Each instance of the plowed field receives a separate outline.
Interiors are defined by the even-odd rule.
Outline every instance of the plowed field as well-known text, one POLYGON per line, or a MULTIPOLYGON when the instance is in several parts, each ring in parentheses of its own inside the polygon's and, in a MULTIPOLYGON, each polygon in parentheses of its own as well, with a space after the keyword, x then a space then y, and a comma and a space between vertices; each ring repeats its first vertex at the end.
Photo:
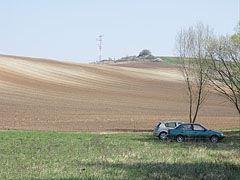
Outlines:
MULTIPOLYGON (((137 64, 109 65, 70 63, 51 60, 19 57, 0 55, 0 129, 48 130, 65 131, 93 131, 106 132, 113 131, 145 131, 152 130, 158 121, 169 120, 175 120, 188 121, 188 108, 186 92, 182 76, 178 71, 176 67, 161 62, 137 64)), ((200 111, 198 122, 203 124, 212 129, 239 127, 239 120, 233 106, 224 99, 216 94, 211 93, 200 111)))

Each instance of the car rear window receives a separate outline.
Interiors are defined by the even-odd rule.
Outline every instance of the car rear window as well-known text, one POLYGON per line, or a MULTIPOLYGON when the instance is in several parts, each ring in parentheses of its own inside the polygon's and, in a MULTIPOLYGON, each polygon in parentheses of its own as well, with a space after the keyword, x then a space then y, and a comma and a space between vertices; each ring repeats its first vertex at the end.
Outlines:
POLYGON ((168 127, 176 127, 176 123, 171 122, 173 123, 166 123, 165 126, 168 127))
POLYGON ((155 126, 158 127, 161 125, 161 122, 160 122, 155 126))

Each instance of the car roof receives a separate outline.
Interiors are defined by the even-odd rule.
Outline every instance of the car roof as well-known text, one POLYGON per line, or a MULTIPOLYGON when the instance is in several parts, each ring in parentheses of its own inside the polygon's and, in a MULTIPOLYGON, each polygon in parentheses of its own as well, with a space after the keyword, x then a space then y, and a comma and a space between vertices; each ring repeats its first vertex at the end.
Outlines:
POLYGON ((173 123, 178 122, 185 123, 181 121, 160 121, 160 123, 171 123, 172 122, 173 123))
POLYGON ((182 123, 185 125, 200 125, 202 124, 196 123, 182 123))

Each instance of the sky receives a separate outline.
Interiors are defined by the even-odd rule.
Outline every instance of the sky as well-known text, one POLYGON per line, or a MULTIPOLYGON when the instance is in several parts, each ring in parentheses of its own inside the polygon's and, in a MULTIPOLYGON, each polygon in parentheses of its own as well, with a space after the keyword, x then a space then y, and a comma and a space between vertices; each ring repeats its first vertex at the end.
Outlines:
POLYGON ((148 49, 156 56, 174 56, 174 48, 176 33, 182 29, 187 28, 199 22, 210 26, 217 35, 233 34, 236 26, 240 18, 240 0, 0 0, 0 54, 12 55, 52 59, 84 63, 89 63, 98 60, 98 44, 97 39, 100 34, 104 35, 103 39, 102 54, 102 59, 117 59, 126 56, 138 55, 141 50, 148 49))

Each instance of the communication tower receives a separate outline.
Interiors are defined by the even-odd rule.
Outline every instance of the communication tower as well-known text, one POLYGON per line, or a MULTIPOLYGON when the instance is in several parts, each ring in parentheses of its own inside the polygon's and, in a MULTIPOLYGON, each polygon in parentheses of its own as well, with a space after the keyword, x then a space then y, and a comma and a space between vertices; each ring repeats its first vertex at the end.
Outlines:
POLYGON ((97 41, 99 42, 98 46, 99 50, 99 61, 101 61, 102 53, 102 39, 104 35, 99 35, 97 41))

